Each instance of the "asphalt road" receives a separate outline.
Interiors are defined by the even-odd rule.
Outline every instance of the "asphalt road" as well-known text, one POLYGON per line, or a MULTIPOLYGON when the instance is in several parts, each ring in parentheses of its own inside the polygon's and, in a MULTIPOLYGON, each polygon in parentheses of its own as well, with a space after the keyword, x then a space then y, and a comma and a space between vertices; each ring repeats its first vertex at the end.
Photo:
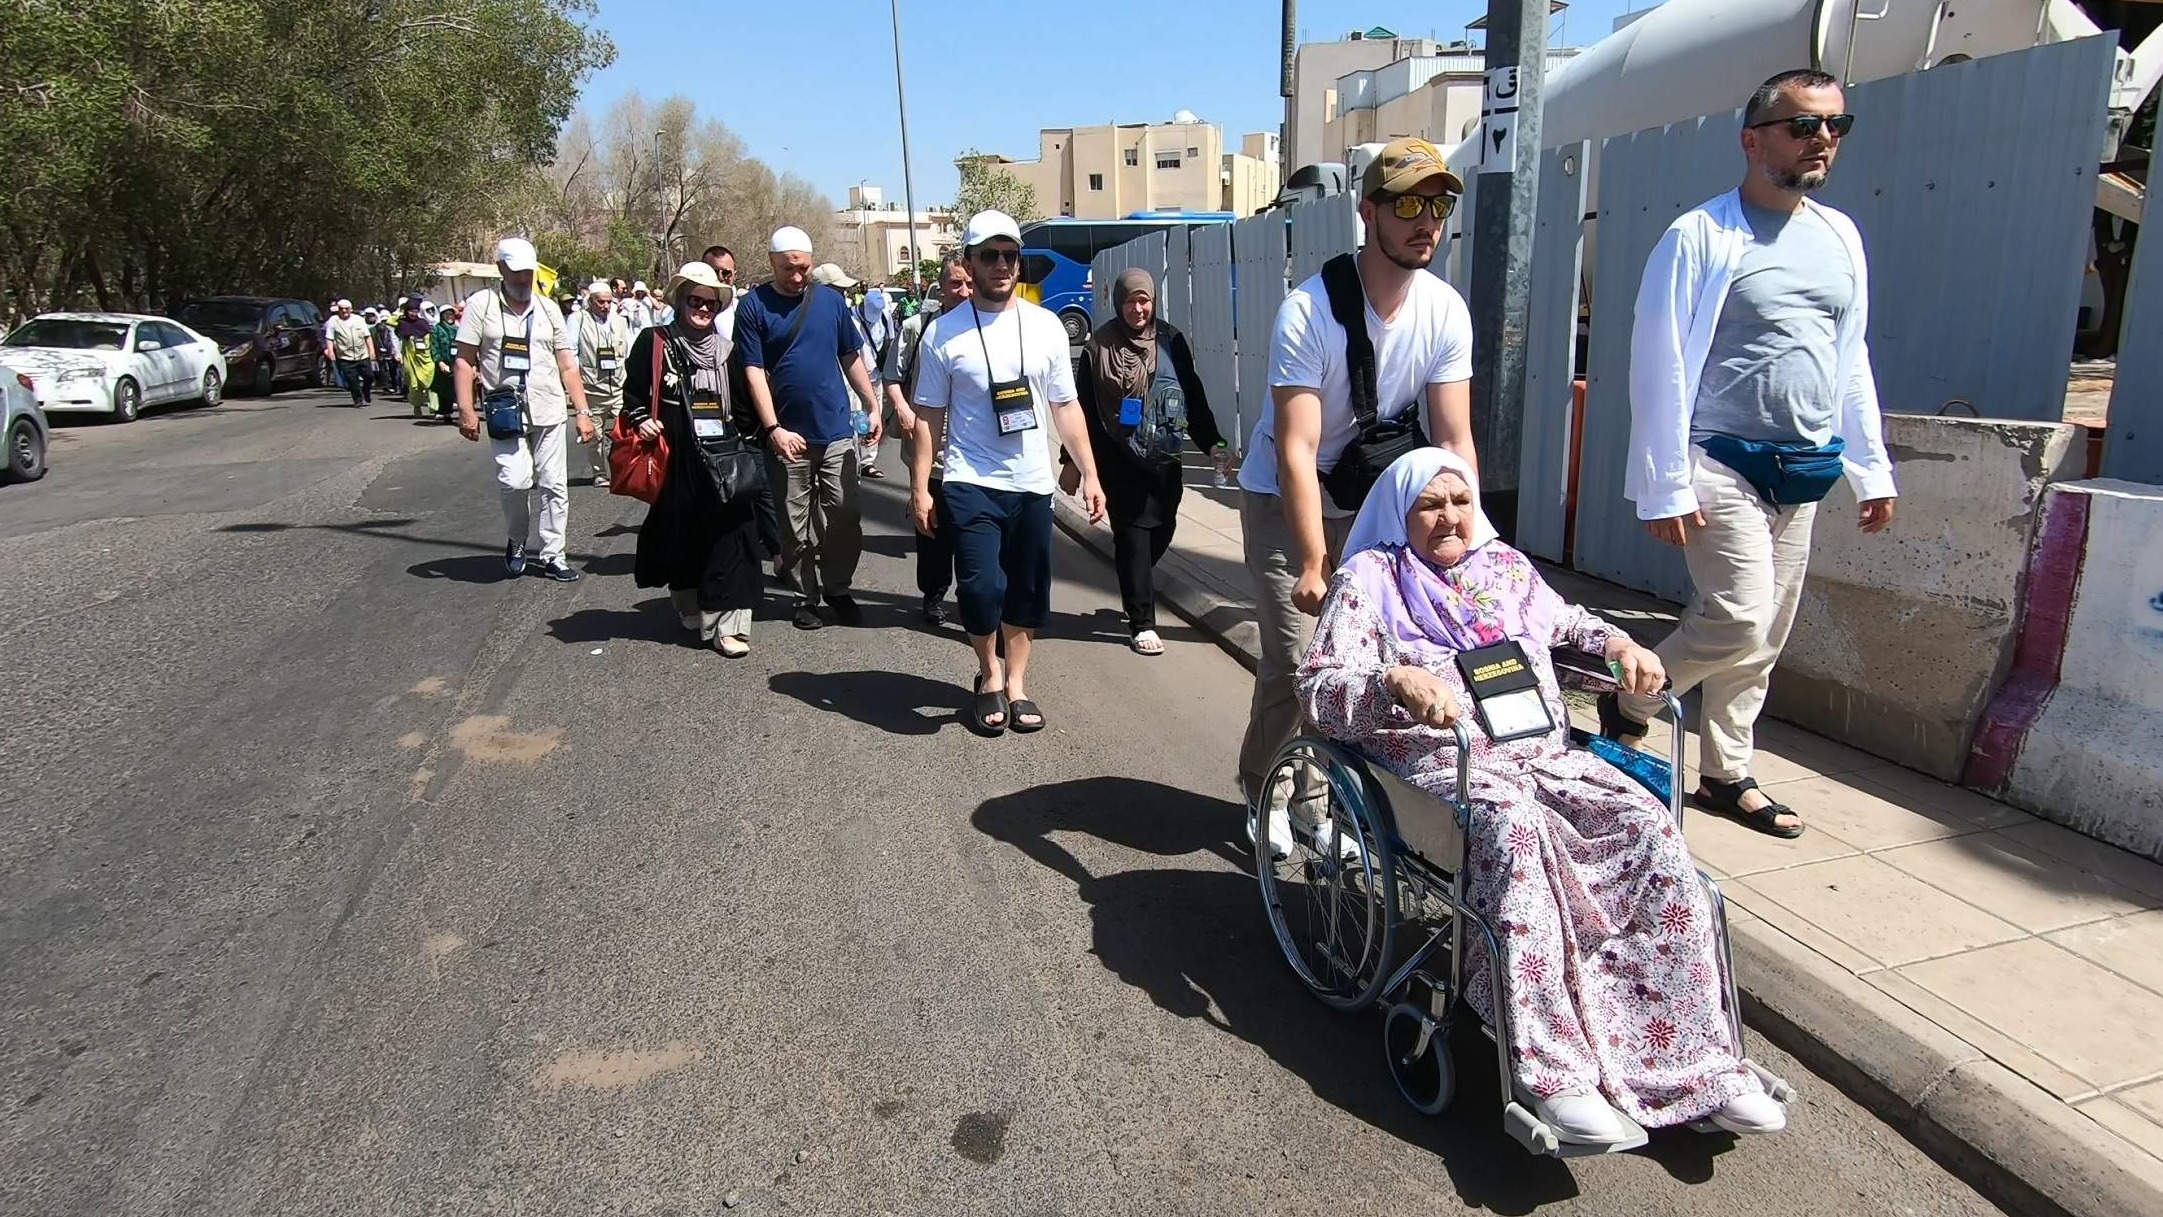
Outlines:
MULTIPOLYGON (((19 1214, 1405 1213, 1974 1215, 1995 1209, 1779 1050, 1756 1051, 1804 1092, 1788 1135, 1751 1141, 1668 1132, 1641 1153, 1566 1164, 1527 1157, 1501 1130, 1491 1072, 1465 1067, 1455 1107, 1429 1120, 1400 1105, 1381 1062, 1379 1016, 1335 1016, 1305 996, 1275 956, 1238 840, 1232 769, 1249 683, 1241 668, 1182 627, 1155 661, 1123 649, 1107 567, 1061 538, 1055 612, 1033 684, 1053 729, 985 742, 958 721, 969 664, 958 636, 917 628, 898 484, 869 485, 868 628, 799 634, 767 609, 745 662, 684 645, 659 596, 629 579, 638 504, 574 489, 574 586, 501 576, 501 522, 482 452, 443 429, 297 392, 113 425, 63 426, 44 483, 0 489, 0 724, 0 1213, 19 1214)), ((1486 1063, 1473 1032, 1458 1059, 1486 1063)))

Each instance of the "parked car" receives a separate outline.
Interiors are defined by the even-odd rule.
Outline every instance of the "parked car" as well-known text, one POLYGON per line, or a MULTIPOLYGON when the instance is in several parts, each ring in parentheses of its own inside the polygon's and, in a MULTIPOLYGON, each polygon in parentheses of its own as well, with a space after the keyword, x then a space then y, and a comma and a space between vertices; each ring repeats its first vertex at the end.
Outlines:
POLYGON ((281 383, 298 383, 317 388, 324 382, 323 319, 317 306, 303 300, 252 296, 217 296, 190 302, 174 312, 174 319, 219 343, 227 363, 229 384, 259 396, 271 395, 281 383))
POLYGON ((35 481, 44 475, 50 426, 37 403, 34 383, 28 374, 20 372, 0 372, 0 401, 4 401, 4 409, 5 463, 0 466, 0 479, 19 482, 35 481))
POLYGON ((192 400, 214 407, 222 398, 228 368, 219 344, 172 320, 136 314, 69 312, 40 315, 12 332, 0 344, 0 366, 30 376, 39 405, 48 414, 71 412, 105 413, 122 422, 131 422, 148 406, 192 400))

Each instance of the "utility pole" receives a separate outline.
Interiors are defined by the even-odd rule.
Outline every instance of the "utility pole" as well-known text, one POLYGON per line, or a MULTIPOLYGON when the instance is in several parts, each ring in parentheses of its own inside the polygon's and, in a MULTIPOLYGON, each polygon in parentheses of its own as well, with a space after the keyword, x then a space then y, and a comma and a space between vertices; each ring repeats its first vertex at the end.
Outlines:
POLYGON ((1288 163, 1292 145, 1292 132, 1296 122, 1296 20, 1297 0, 1282 0, 1280 38, 1280 96, 1284 99, 1285 109, 1284 121, 1280 129, 1279 156, 1280 186, 1295 166, 1288 163))
POLYGON ((924 254, 918 238, 917 217, 913 196, 913 183, 909 147, 898 6, 898 0, 890 0, 893 36, 897 97, 904 172, 904 200, 908 213, 909 243, 909 266, 913 294, 920 303, 924 297, 921 270, 924 254))
POLYGON ((1480 471, 1483 507, 1506 537, 1515 535, 1525 386, 1525 347, 1541 146, 1541 108, 1550 0, 1489 0, 1478 186, 1475 203, 1471 310, 1474 324, 1472 424, 1480 471))

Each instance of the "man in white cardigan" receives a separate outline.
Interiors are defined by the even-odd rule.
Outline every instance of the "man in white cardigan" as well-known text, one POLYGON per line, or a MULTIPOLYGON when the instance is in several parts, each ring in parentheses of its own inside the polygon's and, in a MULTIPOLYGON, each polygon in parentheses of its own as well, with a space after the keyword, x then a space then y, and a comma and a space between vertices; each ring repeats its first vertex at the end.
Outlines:
MULTIPOLYGON (((1854 125, 1835 77, 1808 70, 1781 73, 1762 84, 1746 105, 1740 141, 1748 166, 1741 186, 1683 215, 1668 230, 1648 260, 1635 306, 1631 370, 1632 436, 1625 490, 1653 537, 1682 547, 1696 592, 1676 631, 1657 649, 1678 693, 1702 689, 1701 780, 1692 802, 1778 836, 1800 836, 1801 818, 1766 795, 1749 776, 1756 719, 1798 606, 1818 502, 1844 473, 1860 502, 1860 529, 1874 534, 1892 522, 1896 494, 1867 347, 1868 272, 1859 232, 1848 217, 1807 197, 1825 184, 1842 139, 1854 125)), ((1602 732, 1626 740, 1641 737, 1661 703, 1653 697, 1611 696, 1601 702, 1602 732)))

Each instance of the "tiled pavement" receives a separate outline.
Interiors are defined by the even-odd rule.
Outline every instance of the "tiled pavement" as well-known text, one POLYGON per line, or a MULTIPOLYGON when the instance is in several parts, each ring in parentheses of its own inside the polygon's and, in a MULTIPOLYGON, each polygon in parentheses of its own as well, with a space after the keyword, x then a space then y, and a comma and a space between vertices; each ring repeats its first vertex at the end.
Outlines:
MULTIPOLYGON (((1737 919, 1755 918, 1925 1018, 2158 1160, 2163 1160, 2163 866, 1784 723, 1761 723, 1754 773, 1771 796, 1796 808, 1810 827, 1801 838, 1786 842, 1712 815, 1691 813, 1687 833, 1698 862, 1719 879, 1737 919)), ((1254 649, 1251 592, 1243 563, 1236 491, 1206 488, 1206 471, 1191 470, 1177 541, 1162 567, 1162 596, 1250 661, 1254 649)), ((1555 587, 1651 644, 1671 629, 1674 607, 1570 572, 1550 571, 1555 587)), ((1691 733, 1685 753, 1694 783, 1697 740, 1691 733)), ((1086 528, 1069 508, 1060 517, 1071 528, 1086 528)), ((1588 706, 1572 713, 1591 726, 1588 706)))

